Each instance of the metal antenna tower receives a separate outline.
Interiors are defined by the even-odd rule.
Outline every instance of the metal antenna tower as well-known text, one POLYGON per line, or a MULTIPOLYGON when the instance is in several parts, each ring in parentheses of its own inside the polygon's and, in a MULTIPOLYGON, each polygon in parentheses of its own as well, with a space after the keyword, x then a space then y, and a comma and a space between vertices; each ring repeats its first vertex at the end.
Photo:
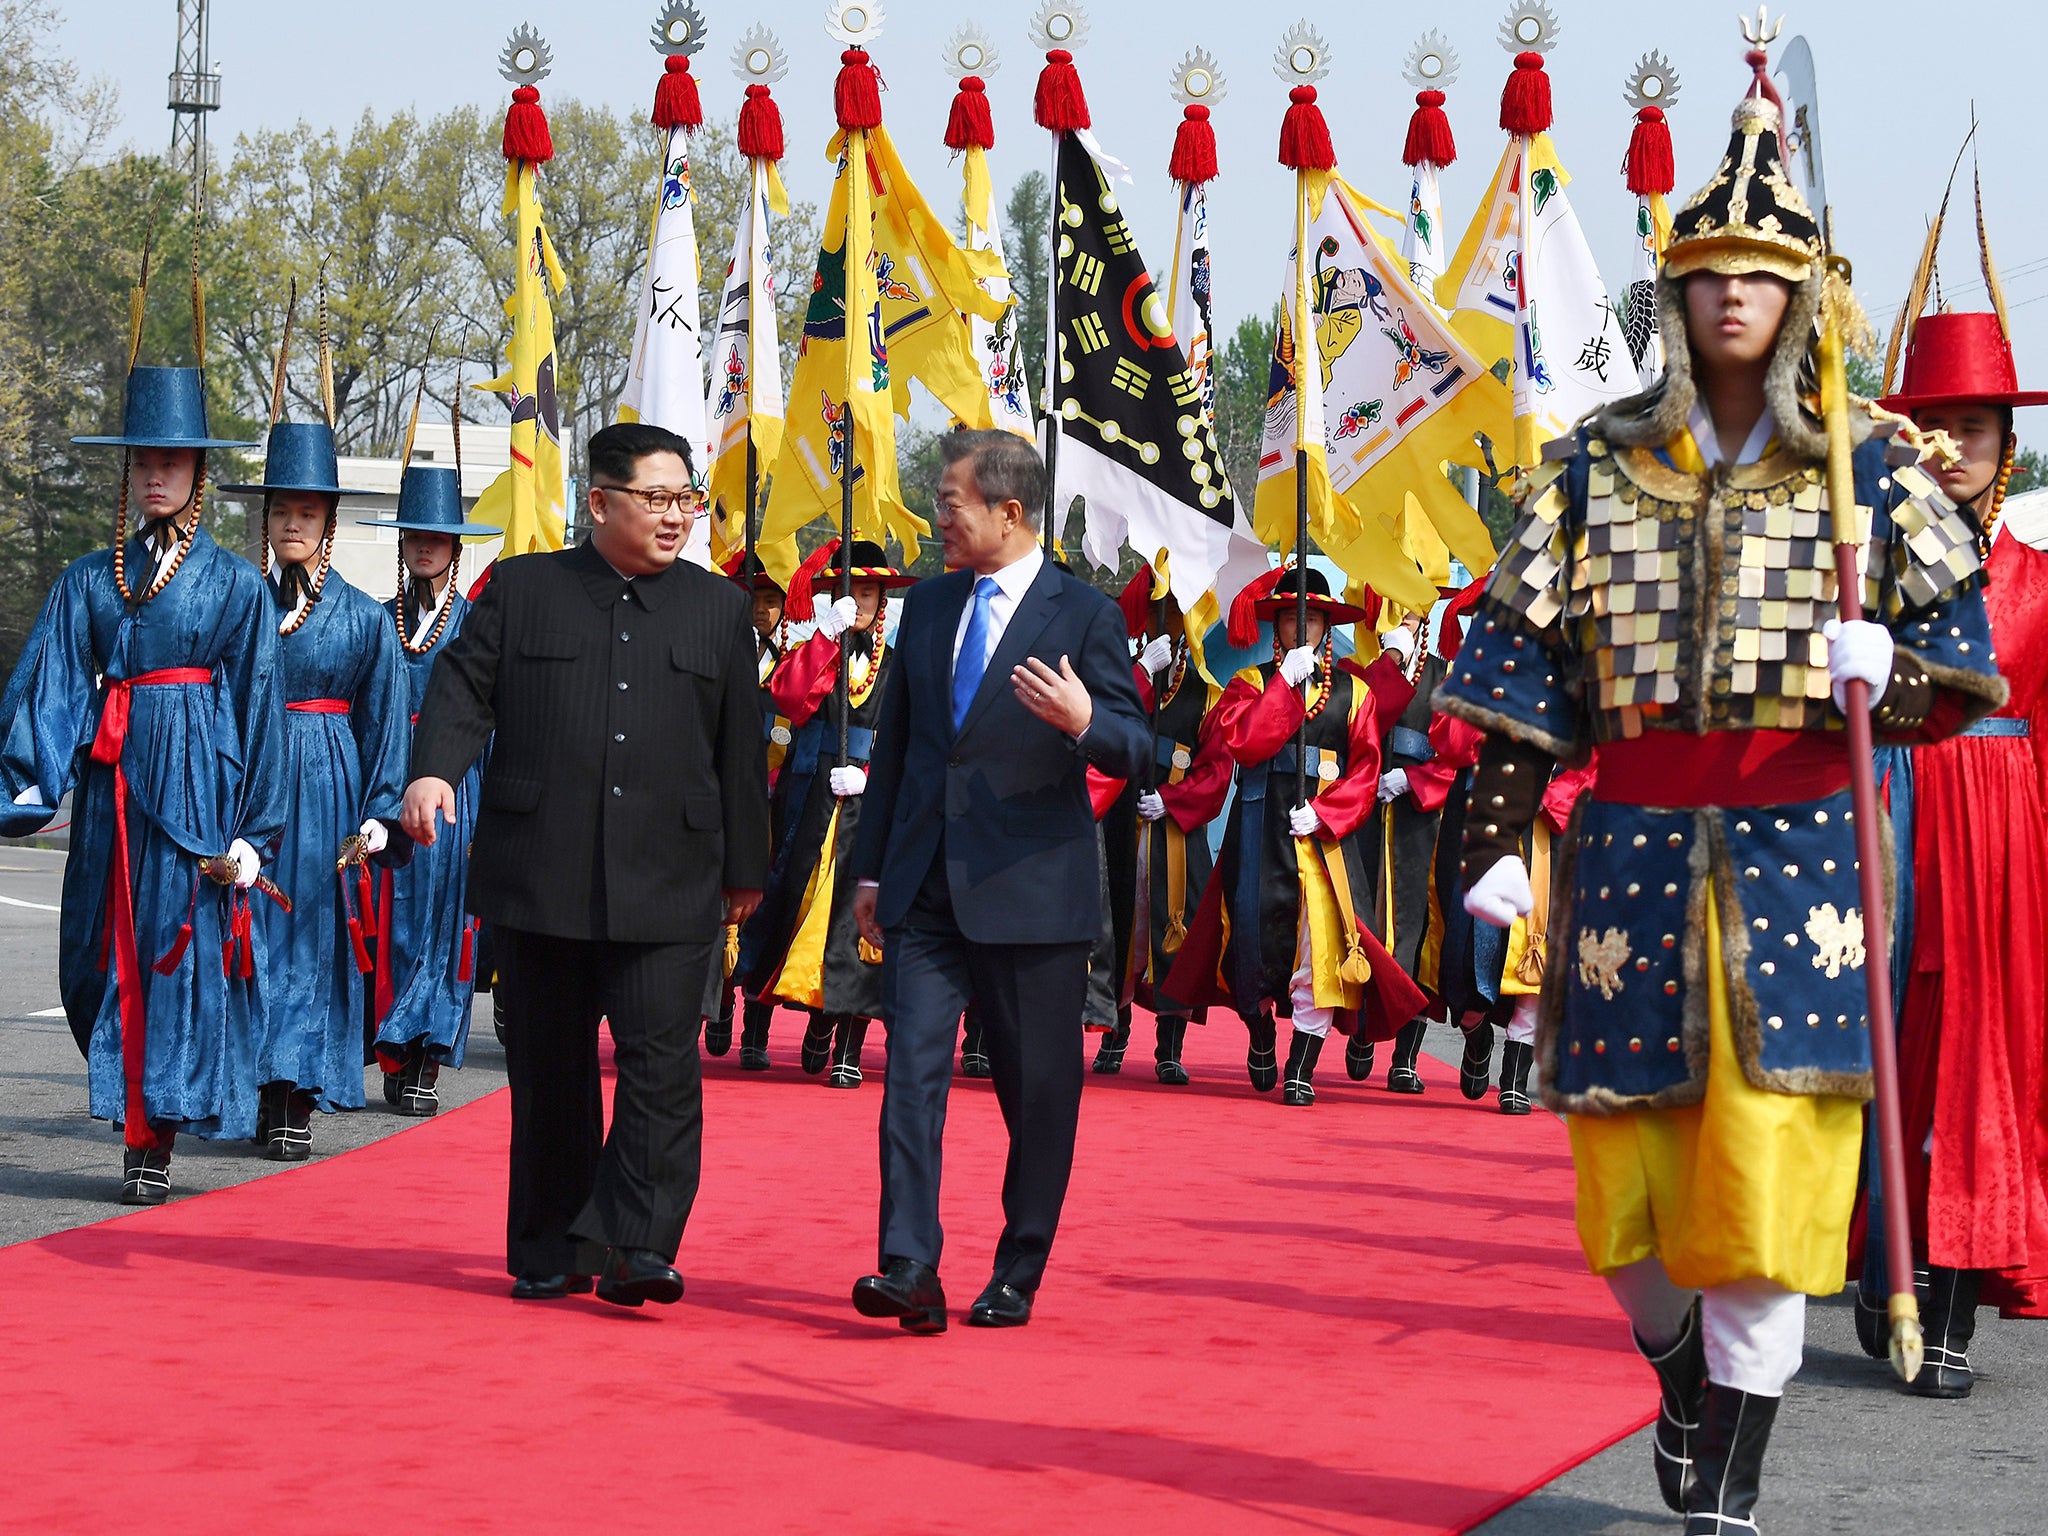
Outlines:
POLYGON ((206 115, 219 109, 221 76, 211 65, 207 0, 177 0, 178 28, 176 62, 168 81, 168 106, 175 118, 170 153, 171 168, 189 180, 195 210, 204 206, 206 166, 206 115))

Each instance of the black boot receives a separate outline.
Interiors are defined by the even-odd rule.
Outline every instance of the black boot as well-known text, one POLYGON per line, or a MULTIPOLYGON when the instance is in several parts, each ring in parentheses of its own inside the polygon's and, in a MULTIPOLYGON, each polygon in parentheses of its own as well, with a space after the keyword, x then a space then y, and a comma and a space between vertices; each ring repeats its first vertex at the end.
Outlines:
POLYGON ((1393 1057, 1387 1080, 1387 1089, 1392 1092, 1410 1095, 1421 1095, 1425 1090, 1416 1067, 1428 1021, 1421 1016, 1402 1026, 1395 1039, 1393 1057))
MULTIPOLYGON (((1477 1101, 1484 1097, 1490 1085, 1491 1057, 1494 1035, 1493 1023, 1483 1019, 1465 1029, 1465 1043, 1460 1065, 1460 1089, 1466 1100, 1477 1101)), ((1502 1075, 1504 1091, 1507 1077, 1508 1056, 1504 1054, 1502 1075)))
POLYGON ((861 1052, 869 1022, 866 1018, 842 1015, 838 1020, 831 1060, 831 1067, 828 1083, 832 1088, 851 1089, 859 1087, 863 1079, 860 1064, 861 1052))
POLYGON ((399 1102, 396 1107, 400 1115, 418 1118, 432 1117, 438 1110, 437 1083, 440 1063, 430 1054, 423 1040, 414 1042, 410 1049, 406 1065, 401 1074, 399 1102))
POLYGON ((293 1092, 293 1084, 275 1080, 261 1087, 259 1101, 259 1150, 267 1159, 286 1162, 305 1160, 311 1156, 310 1097, 293 1092))
POLYGON ((1130 1038, 1130 1023, 1128 1017, 1120 1016, 1115 1026, 1103 1035, 1092 1065, 1093 1072, 1105 1075, 1119 1074, 1130 1038))
POLYGON ((1286 1070, 1282 1103, 1292 1106, 1308 1106, 1313 1104, 1315 1096, 1312 1077, 1323 1043, 1323 1037, 1295 1029, 1293 1035, 1286 1070))
POLYGON ((728 986, 721 989, 721 1011, 716 1018, 705 1019, 702 1036, 704 1050, 710 1056, 723 1058, 731 1049, 733 1030, 733 989, 728 986))
POLYGON ((405 1068, 402 1064, 400 1070, 395 1072, 386 1071, 381 1074, 383 1081, 383 1096, 386 1104, 396 1109, 400 1102, 405 1068))
POLYGON ((772 1009, 769 1005, 750 1001, 744 1006, 739 1062, 741 1069, 747 1071, 767 1071, 770 1066, 767 1047, 772 1009))
POLYGON ((1921 1370, 1906 1390, 1926 1398, 1957 1399, 1970 1396, 1974 1379, 1967 1352, 1973 1336, 1982 1278, 1982 1271, 1953 1269, 1929 1265, 1918 1288, 1925 1341, 1925 1359, 1921 1370))
POLYGON ((1348 1041, 1345 1052, 1345 1065, 1347 1074, 1352 1081, 1362 1082, 1369 1080, 1373 1069, 1376 1051, 1376 1042, 1356 1033, 1348 1041))
POLYGON ((1248 1024, 1249 1038, 1247 1069, 1251 1084, 1259 1093, 1270 1091, 1278 1085, 1279 1073, 1276 1052, 1276 1026, 1272 1015, 1265 1014, 1248 1024))
POLYGON ((977 1013, 970 1004, 964 1016, 964 1030, 960 1062, 961 1075, 968 1078, 985 1079, 992 1077, 992 1067, 985 1049, 984 1033, 977 1013))
POLYGON ((491 993, 492 1002, 493 1032, 501 1048, 506 1045, 508 1027, 502 992, 494 986, 491 993))
POLYGON ((122 1190, 119 1203, 131 1206, 154 1206, 164 1204, 170 1193, 170 1165, 176 1132, 172 1125, 151 1125, 156 1132, 158 1145, 151 1149, 124 1149, 122 1190))
POLYGON ((804 1074, 816 1076, 825 1071, 830 1059, 834 1035, 834 1016, 812 1012, 801 1043, 800 1064, 804 1074))
POLYGON ((1158 1080, 1163 1084, 1174 1086, 1186 1086, 1191 1082, 1181 1060, 1188 1024, 1188 1019, 1161 1015, 1157 1021, 1155 1052, 1155 1070, 1158 1080))
POLYGON ((1751 1514, 1758 1496, 1761 1466, 1780 1399, 1744 1393, 1738 1389, 1710 1382, 1706 1391, 1700 1431, 1695 1443, 1695 1479, 1686 1498, 1685 1536, 1751 1536, 1758 1530, 1751 1514))
POLYGON ((1528 1081, 1534 1057, 1533 1043, 1508 1040, 1503 1046, 1498 1107, 1502 1115, 1525 1116, 1531 1113, 1532 1106, 1528 1091, 1528 1081))
POLYGON ((1657 1481, 1666 1504, 1675 1512, 1684 1513, 1688 1494, 1696 1478, 1694 1463, 1708 1383, 1699 1302, 1696 1298, 1686 1318, 1680 1337, 1660 1354, 1652 1354, 1639 1335, 1631 1333, 1636 1348, 1652 1366, 1660 1384, 1660 1406, 1652 1445, 1657 1481))

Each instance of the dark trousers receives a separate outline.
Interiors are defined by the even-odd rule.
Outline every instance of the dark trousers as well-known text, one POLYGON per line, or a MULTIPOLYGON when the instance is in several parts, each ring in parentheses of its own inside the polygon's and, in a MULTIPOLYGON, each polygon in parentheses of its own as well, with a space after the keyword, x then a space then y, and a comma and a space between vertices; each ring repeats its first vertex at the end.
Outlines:
POLYGON ((880 1130, 881 1200, 880 1253, 939 1265, 943 1240, 939 1207, 943 1132, 959 1019, 971 996, 983 1028, 993 1085, 1011 1139, 1002 1192, 1006 1224, 995 1254, 993 1278, 1033 1293, 1042 1279, 1070 1176, 1083 1080, 1081 1039, 1089 944, 980 945, 964 938, 954 920, 941 851, 902 925, 888 931, 884 948, 883 1005, 887 1052, 880 1130))
POLYGON ((502 928, 497 931, 499 985, 505 1007, 512 1121, 507 1240, 507 1271, 516 1274, 595 1274, 606 1246, 645 1248, 673 1262, 700 1180, 702 1101, 697 1043, 698 1009, 715 944, 635 944, 565 939, 502 928), (597 1030, 607 1018, 614 1045, 616 1080, 610 1135, 604 1129, 597 1030))

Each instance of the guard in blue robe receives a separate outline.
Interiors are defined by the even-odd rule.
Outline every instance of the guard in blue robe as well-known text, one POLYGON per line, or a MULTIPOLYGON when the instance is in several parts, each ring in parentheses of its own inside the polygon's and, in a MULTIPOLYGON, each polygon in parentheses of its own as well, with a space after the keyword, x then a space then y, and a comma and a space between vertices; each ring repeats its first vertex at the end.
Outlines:
POLYGON ((87 1059, 91 1114, 124 1127, 123 1203, 154 1205, 168 1197, 171 1149, 179 1131, 207 1138, 247 1138, 255 1121, 254 1043, 265 1001, 251 951, 251 888, 277 848, 285 820, 280 662, 274 624, 259 573, 200 529, 206 449, 249 446, 210 437, 199 370, 139 367, 129 374, 122 435, 76 440, 128 449, 115 547, 82 557, 62 574, 48 596, 0 706, 0 834, 25 837, 47 825, 65 794, 75 795, 60 919, 59 986, 69 1024, 87 1059), (163 449, 188 450, 191 462, 166 469, 163 449), (131 498, 144 528, 127 534, 131 498))
POLYGON ((407 686, 392 615, 330 569, 339 488, 333 434, 324 424, 273 423, 262 484, 229 489, 263 494, 267 537, 274 548, 292 497, 322 497, 327 510, 316 561, 276 561, 268 580, 285 694, 281 772, 290 805, 275 876, 292 904, 263 911, 267 1010, 256 1042, 255 1081, 262 1086, 257 1138, 266 1157, 293 1162, 311 1155, 310 1111, 363 1106, 364 982, 376 933, 374 868, 404 861, 412 846, 397 828, 409 743, 407 686))
MULTIPOLYGON (((438 1111, 437 1079, 442 1066, 462 1066, 475 988, 478 923, 466 910, 467 863, 486 751, 457 786, 457 825, 402 868, 383 870, 378 881, 378 940, 371 992, 377 1057, 383 1069, 385 1100, 405 1116, 426 1117, 438 1111)), ((416 719, 435 660, 460 631, 471 605, 460 589, 461 538, 498 534, 502 529, 464 519, 458 467, 410 465, 404 470, 396 518, 358 520, 363 525, 400 529, 400 588, 384 608, 386 625, 398 640, 408 695, 408 721, 416 719)))

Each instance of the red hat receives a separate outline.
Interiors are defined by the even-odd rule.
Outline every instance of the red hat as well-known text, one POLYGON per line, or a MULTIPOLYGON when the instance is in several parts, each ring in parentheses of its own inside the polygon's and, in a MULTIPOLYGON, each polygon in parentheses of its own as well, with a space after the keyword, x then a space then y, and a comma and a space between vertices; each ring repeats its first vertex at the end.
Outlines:
MULTIPOLYGON (((1341 602, 1331 596, 1328 583, 1321 572, 1311 567, 1308 571, 1306 604, 1310 612, 1321 613, 1330 627, 1371 621, 1372 616, 1367 609, 1341 602)), ((1294 613, 1297 604, 1300 582, 1299 569, 1290 567, 1281 573, 1267 593, 1255 601, 1254 610, 1258 617, 1269 621, 1283 612, 1294 613)))
POLYGON ((1912 328, 1906 348, 1899 391, 1880 400, 1880 406, 1903 413, 1941 405, 1982 404, 2016 407, 2048 404, 2048 391, 2024 391, 2019 388, 2011 347, 1995 312, 1924 314, 1912 328))

